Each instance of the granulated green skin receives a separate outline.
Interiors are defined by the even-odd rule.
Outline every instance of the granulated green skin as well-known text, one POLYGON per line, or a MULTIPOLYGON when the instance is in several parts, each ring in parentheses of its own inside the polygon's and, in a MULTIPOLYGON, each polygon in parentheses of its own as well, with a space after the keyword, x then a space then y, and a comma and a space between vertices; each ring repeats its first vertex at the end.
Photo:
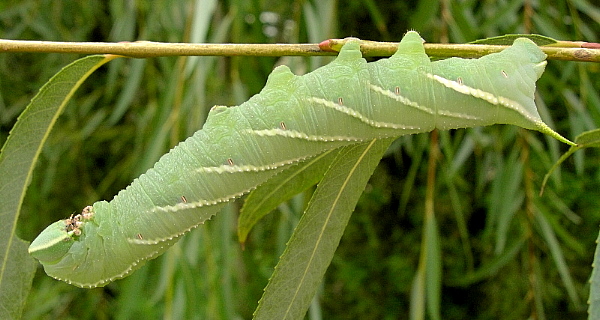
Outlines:
POLYGON ((101 201, 94 203, 91 218, 81 220, 80 235, 67 231, 64 220, 56 222, 41 233, 31 244, 30 251, 43 265, 48 275, 80 287, 97 287, 126 276, 149 260, 161 254, 183 234, 207 220, 228 202, 250 191, 287 167, 338 147, 369 140, 431 131, 436 128, 441 130, 497 124, 511 124, 544 132, 566 141, 541 122, 533 99, 536 81, 545 68, 545 55, 531 40, 519 39, 507 50, 478 59, 453 58, 432 63, 424 52, 423 41, 416 32, 407 32, 393 57, 368 64, 359 52, 359 41, 350 41, 343 47, 336 61, 305 75, 296 77, 286 66, 280 66, 272 72, 264 89, 241 105, 234 107, 217 106, 211 110, 204 127, 161 158, 154 167, 136 179, 109 202, 101 201))

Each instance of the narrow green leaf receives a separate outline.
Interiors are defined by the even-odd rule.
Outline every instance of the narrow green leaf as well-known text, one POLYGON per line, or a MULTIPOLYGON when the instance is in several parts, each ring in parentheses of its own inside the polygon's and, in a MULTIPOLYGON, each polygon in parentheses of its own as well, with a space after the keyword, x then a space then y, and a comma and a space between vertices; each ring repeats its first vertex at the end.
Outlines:
POLYGON ((600 148, 600 129, 596 129, 594 130, 586 131, 576 137, 575 142, 576 146, 571 146, 568 151, 563 154, 555 164, 551 167, 549 171, 545 176, 543 180, 540 192, 540 196, 542 195, 546 184, 549 178, 556 168, 557 168, 569 157, 575 152, 581 149, 593 147, 600 148))
POLYGON ((439 232, 435 215, 431 214, 426 220, 425 225, 425 241, 422 247, 427 249, 425 266, 426 280, 425 284, 427 303, 427 312, 430 318, 436 320, 441 320, 441 312, 440 308, 441 302, 441 290, 442 262, 441 251, 439 239, 439 232))
POLYGON ((464 275, 458 278, 447 279, 445 282, 447 285, 465 287, 477 282, 482 281, 495 275, 505 266, 511 262, 513 262, 515 258, 521 251, 527 239, 523 237, 514 241, 514 242, 498 255, 495 255, 492 260, 473 272, 464 275))
POLYGON ((365 0, 363 3, 370 15, 374 24, 379 32, 387 36, 388 34, 387 27, 388 23, 385 18, 378 6, 379 3, 373 0, 365 0))
POLYGON ((423 268, 419 268, 415 274, 411 287, 410 302, 410 309, 409 320, 424 320, 426 302, 425 295, 425 271, 423 268))
POLYGON ((577 145, 577 147, 583 148, 594 147, 599 148, 600 146, 600 129, 594 129, 596 130, 592 130, 584 132, 576 137, 575 142, 577 145))
POLYGON ((114 107, 106 123, 111 126, 115 125, 119 121, 120 121, 137 97, 142 81, 144 69, 146 65, 146 59, 131 59, 129 67, 130 67, 129 74, 115 106, 114 107))
POLYGON ((476 44, 499 45, 510 45, 518 38, 527 38, 531 40, 539 46, 548 45, 553 44, 559 42, 554 39, 549 37, 536 34, 507 34, 501 36, 482 39, 477 40, 469 43, 476 44))
POLYGON ((241 210, 238 222, 238 238, 241 243, 245 243, 248 235, 255 224, 266 215, 271 212, 281 203, 290 199, 295 195, 303 191, 319 182, 337 155, 340 150, 332 150, 305 161, 284 171, 258 187, 249 194, 241 210))
POLYGON ((0 279, 0 319, 20 319, 31 285, 36 268, 36 264, 32 257, 27 253, 29 243, 19 238, 14 233, 6 238, 3 233, 0 241, 2 244, 2 251, 7 255, 3 257, 2 266, 2 273, 0 279))
POLYGON ((36 265, 34 261, 27 252, 28 242, 19 239, 16 235, 16 226, 21 205, 37 159, 41 151, 42 147, 58 117, 73 94, 85 79, 101 65, 119 56, 109 56, 97 55, 83 58, 72 63, 61 70, 46 83, 19 117, 0 153, 0 221, 0 319, 19 318, 32 281, 36 265))
POLYGON ((555 233, 543 213, 536 207, 535 217, 537 224, 540 228, 541 233, 548 247, 557 269, 569 297, 576 307, 577 308, 581 308, 581 303, 567 264, 561 247, 555 233))
POLYGON ((600 232, 596 241, 596 248, 592 265, 593 268, 590 280, 590 293, 588 303, 589 304, 588 311, 588 319, 591 320, 600 319, 600 273, 598 267, 600 264, 600 232))
POLYGON ((350 146, 342 148, 337 157, 318 186, 304 214, 294 232, 267 286, 254 315, 254 319, 300 319, 304 316, 332 258, 358 199, 371 175, 385 151, 393 140, 385 139, 350 146))

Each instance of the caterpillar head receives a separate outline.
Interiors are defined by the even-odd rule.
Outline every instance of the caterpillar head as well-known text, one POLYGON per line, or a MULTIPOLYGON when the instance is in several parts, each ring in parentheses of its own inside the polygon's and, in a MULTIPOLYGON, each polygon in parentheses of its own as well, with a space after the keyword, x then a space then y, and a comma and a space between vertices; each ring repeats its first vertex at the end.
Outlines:
POLYGON ((31 244, 28 251, 32 256, 42 262, 50 264, 60 261, 67 253, 73 244, 76 238, 81 235, 81 228, 84 223, 83 221, 91 218, 92 214, 92 206, 85 207, 81 214, 73 215, 68 219, 60 220, 50 225, 44 230, 40 234, 31 244))

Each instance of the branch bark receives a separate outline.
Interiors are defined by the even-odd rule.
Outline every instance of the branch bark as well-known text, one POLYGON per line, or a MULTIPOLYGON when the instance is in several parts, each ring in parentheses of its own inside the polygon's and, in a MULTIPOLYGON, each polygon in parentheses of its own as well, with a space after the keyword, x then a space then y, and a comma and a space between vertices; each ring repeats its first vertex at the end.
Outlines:
MULTIPOLYGON (((10 40, 0 39, 0 52, 61 53, 92 54, 111 54, 136 58, 142 58, 172 56, 311 56, 334 55, 338 54, 334 48, 340 47, 347 39, 331 39, 318 44, 224 44, 168 43, 145 41, 111 43, 107 42, 60 42, 44 41, 10 40)), ((507 47, 499 45, 464 44, 425 44, 427 55, 439 57, 449 57, 454 56, 466 58, 474 58, 500 51, 507 47)), ((549 60, 558 60, 600 62, 600 48, 575 47, 568 45, 564 47, 551 46, 541 46, 542 50, 547 54, 549 60)), ((365 56, 389 56, 397 50, 397 43, 385 42, 363 41, 361 48, 365 56)), ((572 45, 576 42, 564 42, 572 45)))

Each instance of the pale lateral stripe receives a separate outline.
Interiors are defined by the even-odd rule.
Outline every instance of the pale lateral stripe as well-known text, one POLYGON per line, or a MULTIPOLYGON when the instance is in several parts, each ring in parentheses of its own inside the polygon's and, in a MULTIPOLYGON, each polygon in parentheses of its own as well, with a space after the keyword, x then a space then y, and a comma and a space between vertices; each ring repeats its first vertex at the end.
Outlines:
POLYGON ((432 115, 436 112, 432 109, 421 105, 403 96, 389 90, 384 89, 376 85, 370 84, 370 89, 385 96, 395 100, 405 105, 409 106, 427 113, 432 115))
MULTIPOLYGON (((201 200, 192 202, 180 203, 175 205, 158 207, 153 207, 152 212, 160 211, 169 212, 175 212, 182 210, 214 205, 227 202, 236 199, 253 190, 255 188, 250 188, 250 189, 221 198, 213 200, 201 200)), ((197 224, 171 235, 161 238, 147 239, 131 238, 127 238, 128 243, 143 245, 154 245, 177 238, 178 237, 204 223, 203 221, 197 224)))
POLYGON ((535 117, 528 113, 526 111, 518 102, 502 97, 497 97, 491 93, 478 89, 441 77, 440 76, 428 73, 424 73, 427 77, 436 81, 440 83, 446 87, 455 91, 463 94, 472 96, 476 98, 481 99, 491 104, 503 106, 518 112, 529 119, 534 119, 535 117))
MULTIPOLYGON (((423 106, 407 98, 389 90, 386 90, 378 86, 371 84, 370 87, 373 91, 380 93, 388 97, 400 102, 405 105, 410 106, 427 113, 432 115, 436 112, 433 109, 423 106)), ((438 110, 436 114, 448 117, 463 119, 476 120, 480 120, 480 118, 472 115, 462 113, 452 112, 444 110, 438 110)))
POLYGON ((404 129, 409 130, 420 129, 419 127, 409 126, 400 124, 384 122, 377 121, 370 119, 359 112, 353 109, 325 99, 314 97, 309 97, 307 100, 310 102, 314 102, 324 106, 335 110, 351 116, 373 127, 380 128, 404 129))
POLYGON ((305 133, 293 130, 284 130, 277 128, 276 129, 272 129, 256 130, 248 129, 247 132, 258 136, 279 136, 293 138, 301 139, 310 141, 325 142, 333 142, 340 141, 359 142, 365 140, 357 137, 347 136, 331 136, 309 135, 305 133))
POLYGON ((287 159, 280 162, 276 162, 271 164, 258 166, 254 165, 224 165, 213 167, 202 167, 195 170, 196 172, 201 173, 230 173, 253 172, 260 172, 278 169, 284 166, 293 164, 297 163, 306 159, 308 157, 300 157, 292 159, 287 159))
POLYGON ((204 224, 204 220, 202 222, 187 228, 172 235, 168 236, 164 238, 146 239, 132 238, 127 238, 127 241, 132 244, 143 245, 155 245, 163 242, 172 240, 177 238, 181 236, 191 230, 202 224, 204 224))
POLYGON ((165 212, 174 212, 178 211, 183 210, 216 205, 222 203, 228 202, 232 200, 240 197, 251 190, 247 190, 240 192, 220 198, 209 200, 199 200, 191 202, 182 203, 178 203, 174 205, 160 206, 153 207, 150 212, 156 212, 160 211, 165 212))
POLYGON ((438 110, 438 114, 443 116, 455 118, 473 120, 482 120, 481 118, 471 115, 463 113, 449 112, 451 111, 442 110, 438 110))

